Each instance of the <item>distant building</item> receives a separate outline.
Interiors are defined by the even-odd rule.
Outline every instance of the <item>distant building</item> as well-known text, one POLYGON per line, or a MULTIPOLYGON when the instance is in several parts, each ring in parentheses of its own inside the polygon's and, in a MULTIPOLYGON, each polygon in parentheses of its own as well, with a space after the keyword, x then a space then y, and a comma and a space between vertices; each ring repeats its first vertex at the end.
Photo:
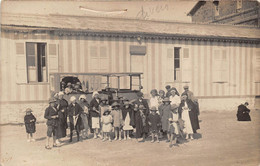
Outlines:
POLYGON ((216 23, 225 24, 242 25, 246 25, 258 27, 260 26, 260 16, 259 3, 258 1, 240 0, 232 0, 228 1, 201 1, 197 2, 193 8, 192 8, 188 14, 188 16, 192 16, 192 22, 199 23, 216 23))

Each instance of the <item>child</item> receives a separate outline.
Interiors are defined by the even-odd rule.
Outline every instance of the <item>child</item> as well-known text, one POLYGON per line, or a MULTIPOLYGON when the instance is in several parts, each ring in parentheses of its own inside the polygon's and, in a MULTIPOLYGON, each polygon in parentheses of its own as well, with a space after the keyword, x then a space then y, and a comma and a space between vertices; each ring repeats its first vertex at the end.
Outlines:
POLYGON ((79 100, 79 104, 81 107, 83 111, 80 116, 81 116, 82 121, 83 123, 84 129, 82 131, 82 138, 86 138, 88 137, 89 121, 88 123, 89 116, 88 118, 89 114, 89 105, 87 101, 86 95, 80 95, 79 100))
POLYGON ((36 129, 36 124, 35 126, 36 120, 36 119, 34 115, 32 114, 32 110, 29 108, 26 109, 26 114, 24 118, 25 125, 27 134, 27 142, 33 142, 36 140, 34 139, 33 138, 33 133, 35 133, 36 129))
POLYGON ((112 112, 111 114, 113 118, 113 123, 115 134, 115 139, 113 140, 117 140, 119 136, 119 140, 121 140, 121 129, 123 120, 122 116, 122 112, 120 108, 120 104, 116 102, 112 104, 112 112))
POLYGON ((170 136, 168 132, 169 124, 169 118, 171 118, 171 104, 170 106, 171 100, 170 102, 169 98, 166 97, 163 101, 164 104, 159 107, 160 115, 161 117, 162 129, 164 133, 167 133, 167 142, 169 142, 170 138, 170 136))
POLYGON ((110 110, 108 109, 106 110, 105 110, 102 117, 101 116, 102 127, 102 131, 104 135, 103 140, 104 141, 108 139, 109 138, 110 143, 112 140, 111 141, 111 136, 110 134, 112 130, 112 125, 113 119, 111 115, 110 114, 110 110))
POLYGON ((45 111, 44 118, 47 119, 47 136, 45 148, 47 149, 51 149, 51 147, 49 145, 50 139, 52 136, 53 134, 53 147, 57 147, 56 140, 57 129, 58 123, 58 112, 55 106, 56 100, 55 98, 51 98, 49 101, 49 106, 45 111))
POLYGON ((150 95, 151 93, 150 103, 150 107, 156 107, 156 109, 158 109, 159 103, 158 93, 156 89, 152 89, 154 90, 151 90, 150 95))
POLYGON ((130 124, 132 117, 132 109, 130 108, 130 104, 127 100, 124 104, 124 106, 122 110, 122 112, 124 123, 123 129, 124 133, 124 140, 131 139, 129 136, 129 131, 132 130, 133 130, 133 128, 130 124))
POLYGON ((177 110, 178 109, 173 109, 172 112, 171 117, 169 119, 169 127, 168 132, 170 135, 170 143, 169 147, 172 147, 173 146, 172 141, 173 143, 173 136, 174 138, 174 145, 178 145, 175 143, 177 143, 177 139, 179 135, 180 131, 179 132, 180 128, 179 130, 178 120, 179 116, 177 110))
POLYGON ((156 107, 152 107, 150 110, 151 112, 148 116, 148 123, 150 126, 150 130, 152 135, 152 139, 151 143, 155 142, 154 141, 154 137, 158 138, 157 139, 158 144, 159 142, 159 140, 158 136, 160 124, 161 123, 160 116, 156 113, 157 111, 156 107))
MULTIPOLYGON (((107 103, 108 100, 107 99, 105 96, 101 96, 100 98, 100 102, 101 101, 99 106, 100 112, 100 119, 102 119, 102 117, 105 111, 108 110, 109 110, 110 107, 109 106, 107 103)), ((101 134, 101 138, 102 140, 104 136, 102 128, 102 122, 101 125, 101 132, 100 130, 101 134)))

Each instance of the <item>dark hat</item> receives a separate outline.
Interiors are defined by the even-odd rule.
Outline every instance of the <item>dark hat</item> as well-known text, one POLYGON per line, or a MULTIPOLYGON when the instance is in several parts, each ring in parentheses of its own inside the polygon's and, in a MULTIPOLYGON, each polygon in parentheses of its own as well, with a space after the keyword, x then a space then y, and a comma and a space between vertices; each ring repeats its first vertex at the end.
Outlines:
POLYGON ((182 87, 185 89, 188 89, 189 87, 190 86, 186 85, 182 87))
POLYGON ((149 109, 152 111, 157 111, 156 106, 155 108, 154 106, 149 109))
POLYGON ((139 97, 143 97, 143 93, 142 92, 138 92, 137 95, 139 97))
POLYGON ((108 109, 106 109, 103 114, 104 116, 107 112, 110 113, 110 110, 108 109))
POLYGON ((53 97, 49 99, 49 104, 57 101, 56 100, 54 97, 53 97))
POLYGON ((156 89, 152 89, 150 92, 150 94, 154 93, 157 94, 158 94, 158 93, 156 89))
POLYGON ((247 102, 245 102, 245 105, 249 105, 249 103, 247 102))
POLYGON ((121 105, 117 102, 114 102, 111 106, 114 107, 119 106, 121 105))
POLYGON ((172 87, 170 85, 166 85, 165 87, 166 89, 170 89, 172 87))
POLYGON ((168 97, 167 97, 163 99, 163 102, 171 102, 168 97))

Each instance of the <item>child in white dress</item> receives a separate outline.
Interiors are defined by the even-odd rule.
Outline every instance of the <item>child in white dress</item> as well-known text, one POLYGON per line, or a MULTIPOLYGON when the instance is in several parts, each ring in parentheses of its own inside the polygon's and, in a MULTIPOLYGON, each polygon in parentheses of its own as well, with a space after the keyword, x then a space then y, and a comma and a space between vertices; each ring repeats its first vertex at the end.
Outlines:
POLYGON ((111 115, 110 114, 110 110, 108 109, 106 110, 105 110, 102 117, 101 116, 102 130, 104 135, 103 140, 104 141, 109 140, 111 142, 112 140, 111 139, 112 125, 113 119, 111 115))
POLYGON ((131 139, 129 135, 129 131, 132 130, 133 130, 133 128, 130 124, 132 119, 132 111, 133 111, 131 107, 130 108, 130 104, 127 100, 124 104, 124 107, 122 108, 122 112, 124 123, 123 129, 124 133, 124 140, 131 139))

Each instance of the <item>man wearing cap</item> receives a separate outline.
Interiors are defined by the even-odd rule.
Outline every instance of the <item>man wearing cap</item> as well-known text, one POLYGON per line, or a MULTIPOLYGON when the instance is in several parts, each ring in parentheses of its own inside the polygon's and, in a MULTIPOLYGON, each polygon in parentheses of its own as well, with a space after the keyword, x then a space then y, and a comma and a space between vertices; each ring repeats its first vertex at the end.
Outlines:
POLYGON ((72 142, 73 130, 76 130, 77 136, 77 141, 79 141, 79 134, 82 129, 84 129, 84 125, 83 127, 81 116, 80 116, 83 111, 79 104, 76 101, 76 97, 72 95, 70 99, 71 103, 68 108, 68 113, 70 125, 70 141, 68 142, 72 142))
POLYGON ((182 96, 183 94, 187 94, 187 99, 192 101, 194 103, 196 111, 197 111, 198 115, 200 114, 199 108, 199 104, 198 101, 194 96, 193 92, 189 90, 189 86, 187 85, 186 85, 182 88, 184 88, 184 93, 183 91, 182 96))
POLYGON ((50 145, 49 144, 50 139, 52 136, 53 134, 53 147, 57 147, 56 140, 57 129, 58 123, 58 112, 55 106, 56 100, 55 98, 51 98, 49 101, 49 107, 47 107, 45 111, 44 118, 47 119, 47 136, 45 148, 47 149, 51 149, 50 145))
POLYGON ((193 91, 192 93, 189 89, 189 87, 190 86, 186 85, 182 88, 184 88, 184 92, 181 94, 186 93, 188 95, 188 99, 192 101, 194 104, 195 100, 195 99, 193 93, 193 91))
POLYGON ((57 102, 58 118, 57 134, 56 138, 57 137, 56 143, 58 144, 60 143, 59 139, 62 138, 66 137, 66 129, 68 128, 67 121, 67 112, 68 102, 63 98, 64 94, 65 93, 61 91, 61 92, 58 93, 58 98, 56 104, 57 102))

